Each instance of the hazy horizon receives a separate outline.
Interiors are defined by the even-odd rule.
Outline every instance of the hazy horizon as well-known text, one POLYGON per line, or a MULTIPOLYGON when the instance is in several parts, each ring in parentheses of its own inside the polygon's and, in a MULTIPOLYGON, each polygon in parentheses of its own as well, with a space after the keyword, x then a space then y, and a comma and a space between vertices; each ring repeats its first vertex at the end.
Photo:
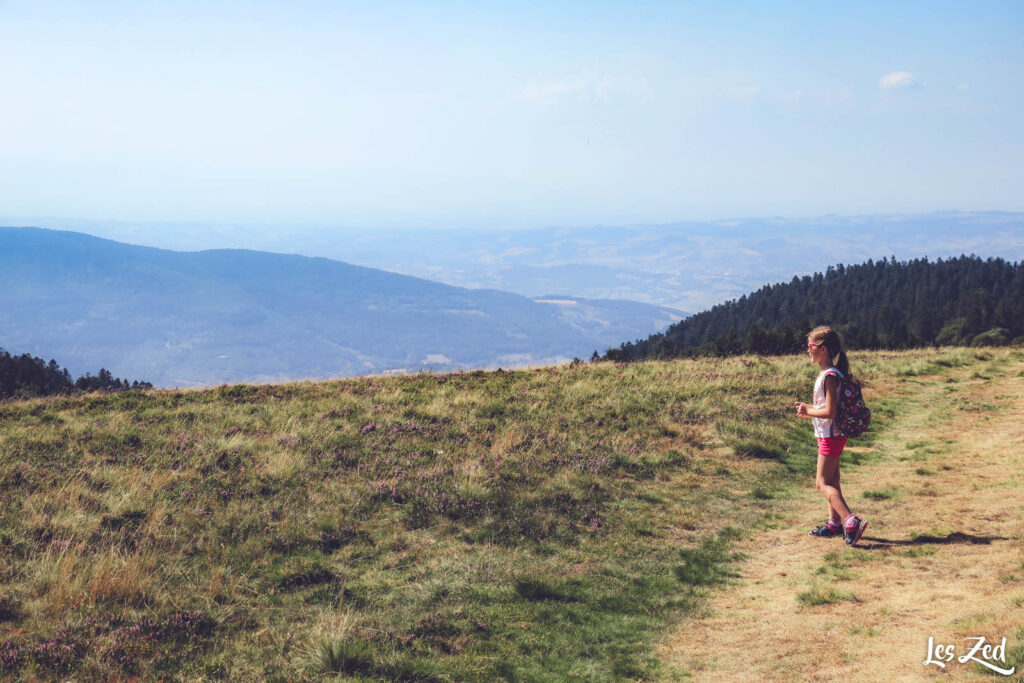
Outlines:
POLYGON ((659 305, 689 314, 794 276, 824 271, 829 265, 852 264, 885 257, 904 259, 952 257, 969 254, 1015 261, 1024 259, 1024 212, 947 212, 921 214, 835 215, 804 219, 774 217, 652 225, 588 226, 510 230, 431 229, 365 230, 296 225, 255 226, 199 223, 142 223, 77 220, 35 221, 36 226, 79 232, 123 243, 181 251, 241 249, 324 258, 399 273, 469 289, 494 289, 532 297, 565 296, 596 300, 620 300, 659 305))
MULTIPOLYGON (((1024 210, 943 208, 927 211, 905 212, 807 213, 761 215, 723 215, 704 219, 691 217, 655 222, 634 221, 575 224, 539 223, 535 225, 468 227, 440 225, 425 227, 399 226, 388 227, 333 224, 328 222, 173 220, 146 220, 44 215, 16 215, 0 212, 0 227, 33 227, 86 233, 96 237, 121 241, 132 235, 152 240, 132 244, 172 249, 181 248, 161 245, 175 243, 182 235, 161 233, 160 229, 191 230, 193 238, 215 244, 219 234, 243 235, 248 230, 254 230, 256 235, 269 236, 290 230, 345 234, 359 234, 417 232, 428 234, 454 233, 509 234, 552 230, 563 231, 614 229, 655 229, 675 226, 730 227, 753 222, 803 223, 868 220, 897 220, 957 216, 969 217, 988 216, 1005 216, 1024 221, 1024 210)), ((246 248, 242 246, 209 246, 194 249, 246 248)))
POLYGON ((0 78, 9 105, 1 113, 0 199, 5 215, 131 222, 338 226, 345 229, 512 229, 726 220, 730 217, 904 214, 963 208, 1021 212, 1024 110, 1024 6, 1011 2, 959 5, 910 2, 825 6, 810 1, 769 7, 758 3, 563 3, 557 6, 452 2, 431 5, 350 3, 181 2, 166 6, 107 0, 86 3, 14 0, 0 4, 0 53, 7 65, 0 78))

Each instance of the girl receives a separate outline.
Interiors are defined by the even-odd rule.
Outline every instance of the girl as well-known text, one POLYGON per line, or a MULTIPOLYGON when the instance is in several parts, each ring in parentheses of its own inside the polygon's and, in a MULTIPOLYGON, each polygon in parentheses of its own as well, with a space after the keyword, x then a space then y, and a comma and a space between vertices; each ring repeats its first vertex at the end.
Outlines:
POLYGON ((818 452, 816 482, 817 488, 828 501, 829 518, 827 522, 808 533, 814 536, 830 537, 843 534, 847 545, 854 546, 860 539, 868 523, 852 514, 841 492, 840 483, 839 458, 847 442, 846 437, 837 434, 832 426, 838 406, 838 391, 841 379, 849 374, 849 364, 839 334, 829 326, 819 326, 808 335, 807 351, 811 358, 821 369, 814 386, 812 407, 802 402, 795 403, 797 417, 812 419, 818 442, 818 452))

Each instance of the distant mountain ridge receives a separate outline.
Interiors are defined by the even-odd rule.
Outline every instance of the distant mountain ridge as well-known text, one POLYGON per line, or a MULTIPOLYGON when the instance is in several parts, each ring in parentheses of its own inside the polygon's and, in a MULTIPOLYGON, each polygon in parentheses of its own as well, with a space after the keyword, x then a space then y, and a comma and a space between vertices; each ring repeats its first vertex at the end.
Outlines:
POLYGON ((398 369, 485 367, 548 363, 588 354, 620 339, 626 329, 645 327, 648 334, 682 316, 666 307, 633 304, 623 313, 623 302, 538 303, 526 297, 494 290, 471 290, 326 259, 240 250, 179 252, 129 245, 76 233, 30 228, 0 228, 0 346, 59 359, 74 372, 103 366, 119 376, 144 377, 159 386, 349 376, 398 369))
POLYGON ((900 259, 954 257, 964 254, 1024 260, 1024 213, 993 211, 942 211, 930 213, 808 217, 804 218, 767 217, 641 225, 565 227, 513 230, 436 229, 415 231, 395 229, 365 230, 303 225, 219 225, 196 223, 129 223, 43 219, 45 226, 78 230, 126 242, 183 250, 243 245, 266 251, 317 255, 464 287, 497 289, 532 297, 562 292, 589 299, 617 299, 698 311, 754 291, 762 285, 820 271, 829 264, 862 262, 894 256, 900 259))

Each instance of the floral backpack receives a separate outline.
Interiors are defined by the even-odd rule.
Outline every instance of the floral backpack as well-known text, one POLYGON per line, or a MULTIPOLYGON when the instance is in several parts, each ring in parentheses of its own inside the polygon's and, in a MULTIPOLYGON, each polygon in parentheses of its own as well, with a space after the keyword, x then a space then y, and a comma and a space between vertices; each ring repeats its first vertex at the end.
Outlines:
POLYGON ((850 438, 860 436, 869 428, 871 413, 863 398, 860 384, 851 377, 840 377, 840 384, 838 390, 838 404, 833 426, 840 435, 850 438))

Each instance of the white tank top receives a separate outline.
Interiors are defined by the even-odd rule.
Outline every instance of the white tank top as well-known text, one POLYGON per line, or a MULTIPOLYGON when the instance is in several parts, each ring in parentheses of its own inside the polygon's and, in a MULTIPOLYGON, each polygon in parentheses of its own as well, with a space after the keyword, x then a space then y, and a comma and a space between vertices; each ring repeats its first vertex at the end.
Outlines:
MULTIPOLYGON (((836 367, 830 367, 820 373, 814 385, 813 396, 813 408, 824 408, 826 405, 826 395, 824 385, 824 378, 830 374, 835 374, 838 378, 843 379, 842 373, 836 367)), ((833 428, 833 420, 826 418, 816 418, 815 416, 812 420, 816 437, 831 437, 835 436, 833 428)))

